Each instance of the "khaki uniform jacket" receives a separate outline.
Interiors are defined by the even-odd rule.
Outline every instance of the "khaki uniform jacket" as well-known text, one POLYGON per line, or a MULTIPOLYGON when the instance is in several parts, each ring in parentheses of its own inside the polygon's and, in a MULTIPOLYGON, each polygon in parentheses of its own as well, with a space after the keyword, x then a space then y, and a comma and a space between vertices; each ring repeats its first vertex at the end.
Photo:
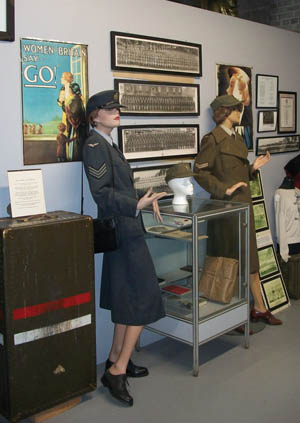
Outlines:
MULTIPOLYGON (((200 151, 195 160, 194 172, 198 174, 195 178, 199 185, 211 194, 211 199, 228 200, 235 202, 247 203, 250 207, 250 229, 249 233, 250 241, 250 273, 256 273, 259 269, 253 210, 249 184, 249 180, 254 179, 256 174, 249 162, 247 158, 248 154, 247 148, 241 136, 237 133, 235 137, 229 135, 219 126, 203 137, 200 151), (237 189, 230 197, 225 194, 226 190, 239 182, 245 182, 248 186, 237 189)), ((227 256, 231 257, 236 256, 236 249, 237 236, 233 227, 230 228, 227 221, 222 231, 218 230, 217 236, 222 239, 215 239, 214 244, 218 243, 224 245, 227 252, 227 256)), ((215 248, 215 255, 217 253, 215 248)))

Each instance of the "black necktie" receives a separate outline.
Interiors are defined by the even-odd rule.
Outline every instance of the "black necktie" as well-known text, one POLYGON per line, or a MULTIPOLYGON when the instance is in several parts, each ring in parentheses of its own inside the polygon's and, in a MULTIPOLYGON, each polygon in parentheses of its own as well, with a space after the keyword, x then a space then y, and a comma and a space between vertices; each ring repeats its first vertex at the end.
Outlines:
POLYGON ((113 142, 112 147, 113 145, 113 148, 117 151, 119 155, 122 159, 122 160, 126 160, 123 154, 116 144, 113 142))

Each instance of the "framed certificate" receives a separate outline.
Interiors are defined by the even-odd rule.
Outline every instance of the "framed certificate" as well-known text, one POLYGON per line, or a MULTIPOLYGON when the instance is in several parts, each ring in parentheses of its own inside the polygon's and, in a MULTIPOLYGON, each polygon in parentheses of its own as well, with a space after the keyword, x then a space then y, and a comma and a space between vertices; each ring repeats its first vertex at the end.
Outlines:
POLYGON ((281 275, 277 275, 269 279, 262 281, 261 284, 262 289, 266 304, 268 308, 271 312, 279 311, 279 309, 286 308, 289 304, 289 300, 287 292, 281 275))
POLYGON ((263 279, 270 276, 274 275, 279 272, 279 267, 273 245, 269 245, 258 249, 259 265, 259 270, 260 278, 263 279))
POLYGON ((265 204, 263 200, 262 201, 258 201, 254 203, 253 204, 254 219, 255 227, 255 231, 258 232, 263 231, 269 229, 269 225, 266 212, 265 204))
POLYGON ((261 200, 264 198, 263 188, 262 185, 261 174, 259 170, 258 171, 255 179, 250 181, 249 184, 250 188, 251 196, 252 201, 256 201, 261 200))
POLYGON ((296 119, 297 113, 297 93, 293 92, 280 91, 278 94, 278 104, 279 108, 278 123, 278 133, 295 133, 297 128, 297 123, 296 119))
POLYGON ((256 108, 277 108, 277 103, 278 83, 279 79, 278 76, 271 75, 257 74, 256 77, 256 108))

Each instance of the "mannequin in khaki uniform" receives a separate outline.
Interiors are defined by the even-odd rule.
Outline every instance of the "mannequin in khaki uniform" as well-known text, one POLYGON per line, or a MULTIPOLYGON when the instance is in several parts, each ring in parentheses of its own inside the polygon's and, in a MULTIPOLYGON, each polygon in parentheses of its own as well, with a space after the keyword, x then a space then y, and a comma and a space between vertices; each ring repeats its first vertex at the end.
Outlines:
MULTIPOLYGON (((257 170, 270 161, 270 154, 259 156, 251 166, 247 158, 248 154, 247 148, 243 141, 242 137, 233 130, 234 125, 239 125, 243 106, 241 102, 231 95, 223 95, 216 98, 211 104, 214 120, 219 125, 202 139, 200 153, 197 155, 193 172, 197 173, 196 180, 204 189, 210 193, 212 198, 232 201, 246 203, 250 204, 250 286, 254 301, 254 308, 251 312, 251 319, 256 320, 260 319, 272 325, 278 325, 282 323, 279 319, 275 318, 265 307, 260 289, 259 268, 253 212, 249 184, 249 180, 254 178, 257 170)), ((228 227, 224 229, 223 238, 218 241, 230 244, 233 228, 228 227)), ((214 243, 217 245, 218 240, 214 243)))

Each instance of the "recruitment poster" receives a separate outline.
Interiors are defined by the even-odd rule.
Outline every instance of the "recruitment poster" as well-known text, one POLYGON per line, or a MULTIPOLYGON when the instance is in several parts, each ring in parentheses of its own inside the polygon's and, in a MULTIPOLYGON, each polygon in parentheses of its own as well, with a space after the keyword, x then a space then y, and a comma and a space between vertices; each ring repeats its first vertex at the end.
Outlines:
POLYGON ((85 108, 88 96, 88 82, 87 65, 88 61, 87 46, 80 44, 30 39, 23 38, 21 42, 23 126, 23 141, 24 165, 77 161, 82 160, 82 148, 87 129, 85 114, 85 108))
POLYGON ((235 130, 242 136, 249 151, 253 151, 253 127, 252 104, 252 69, 248 67, 232 65, 228 65, 218 64, 216 69, 217 77, 217 95, 223 95, 225 94, 232 95, 242 102, 244 107, 241 116, 241 123, 235 127, 235 130))

